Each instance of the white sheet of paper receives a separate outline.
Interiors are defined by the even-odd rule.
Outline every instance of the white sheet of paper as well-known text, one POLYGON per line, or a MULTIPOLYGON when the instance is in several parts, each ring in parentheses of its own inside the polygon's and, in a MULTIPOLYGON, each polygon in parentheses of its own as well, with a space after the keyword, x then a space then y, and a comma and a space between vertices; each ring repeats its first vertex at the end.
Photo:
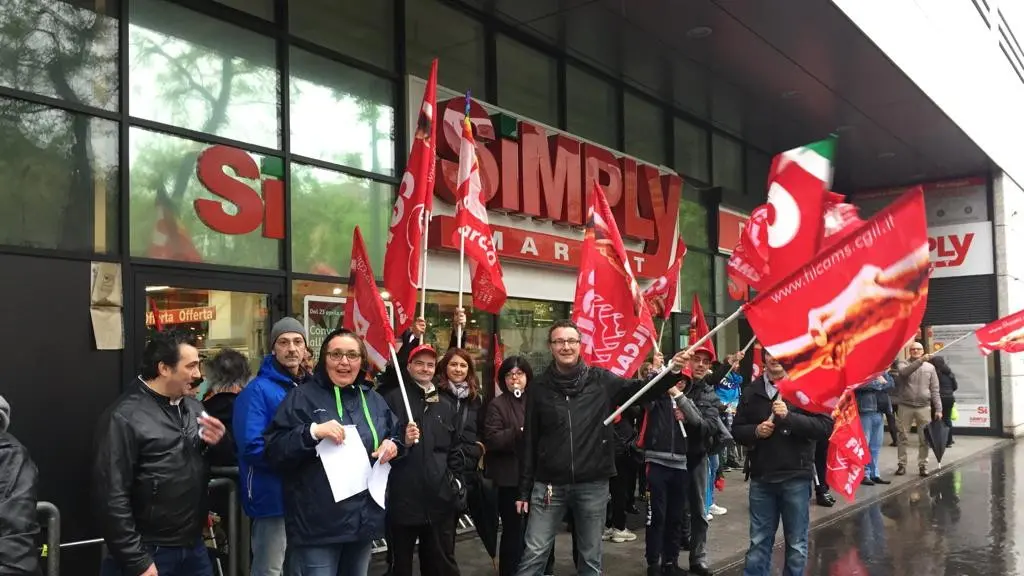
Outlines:
POLYGON ((368 482, 368 488, 371 496, 376 503, 382 508, 386 508, 385 503, 385 497, 389 475, 391 470, 391 463, 385 463, 381 464, 379 460, 373 465, 368 482))
POLYGON ((328 439, 321 440, 317 447, 317 453, 320 458, 332 490, 335 502, 340 502, 366 490, 371 469, 368 455, 358 433, 356 426, 343 426, 345 433, 345 441, 339 445, 328 439))

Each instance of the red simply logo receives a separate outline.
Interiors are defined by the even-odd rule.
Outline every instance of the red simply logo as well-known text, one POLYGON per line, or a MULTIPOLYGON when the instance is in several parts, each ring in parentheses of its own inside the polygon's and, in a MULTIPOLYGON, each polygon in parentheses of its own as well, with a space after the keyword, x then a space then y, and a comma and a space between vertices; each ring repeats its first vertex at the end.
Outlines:
POLYGON ((206 226, 220 233, 231 235, 245 235, 261 228, 263 237, 281 240, 285 238, 283 166, 280 158, 264 157, 259 167, 247 152, 234 148, 218 145, 203 150, 197 161, 196 172, 201 184, 212 194, 224 200, 196 199, 194 205, 197 216, 206 226), (243 182, 228 174, 227 167, 238 177, 260 181, 260 192, 243 182), (233 213, 226 209, 225 202, 234 206, 233 213))
POLYGON ((932 263, 934 267, 956 267, 962 265, 966 259, 975 236, 974 232, 961 235, 954 234, 928 238, 929 251, 932 255, 932 263))

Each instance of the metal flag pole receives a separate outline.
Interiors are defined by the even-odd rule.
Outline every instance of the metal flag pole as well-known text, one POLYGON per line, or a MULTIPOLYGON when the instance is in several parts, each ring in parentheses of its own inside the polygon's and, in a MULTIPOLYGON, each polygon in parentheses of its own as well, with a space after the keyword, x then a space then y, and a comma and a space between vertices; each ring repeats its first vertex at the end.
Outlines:
MULTIPOLYGON (((425 318, 426 294, 426 288, 427 258, 428 230, 430 218, 430 212, 424 208, 422 215, 423 234, 421 248, 422 251, 420 277, 421 292, 420 305, 420 313, 418 317, 425 318)), ((432 190, 428 193, 433 194, 432 190)))
MULTIPOLYGON (((669 362, 660 372, 602 422, 607 426, 640 398, 651 388, 667 375, 673 367, 673 362, 669 362)), ((746 306, 738 308, 735 312, 713 328, 705 335, 687 348, 686 353, 691 353, 698 347, 714 336, 717 332, 737 319, 744 310, 746 306)))
POLYGON ((949 343, 943 345, 939 351, 943 350, 975 334, 975 331, 971 331, 955 339, 949 343))
MULTIPOLYGON (((463 310, 464 279, 465 273, 465 236, 460 234, 460 250, 459 273, 458 305, 459 310, 463 310)), ((461 347, 462 337, 462 332, 463 328, 461 323, 458 323, 457 328, 457 337, 456 344, 461 347)))
MULTIPOLYGON (((396 351, 394 347, 393 343, 389 343, 389 347, 392 361, 398 378, 399 387, 407 415, 408 423, 415 423, 409 400, 408 393, 406 389, 402 372, 402 368, 399 364, 396 351)), ((418 444, 418 440, 414 443, 418 444)))
POLYGON ((661 327, 659 332, 658 339, 655 344, 655 350, 659 353, 661 353, 661 345, 663 341, 664 334, 666 327, 667 323, 670 319, 666 318, 662 320, 661 327))
MULTIPOLYGON (((757 339, 756 335, 751 338, 749 342, 746 344, 742 350, 742 353, 745 355, 751 346, 755 343, 757 339)), ((733 371, 734 367, 731 365, 728 371, 723 377, 720 381, 724 381, 733 371)))

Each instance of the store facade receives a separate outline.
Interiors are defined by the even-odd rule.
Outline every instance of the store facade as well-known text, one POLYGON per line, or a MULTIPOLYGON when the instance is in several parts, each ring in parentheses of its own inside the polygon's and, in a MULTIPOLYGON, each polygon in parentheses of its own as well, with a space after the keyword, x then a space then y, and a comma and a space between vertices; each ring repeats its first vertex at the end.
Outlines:
MULTIPOLYGON (((469 313, 469 345, 488 378, 495 341, 541 365, 548 360, 546 338, 550 322, 570 315, 586 186, 594 177, 606 187, 642 284, 665 271, 678 233, 688 246, 676 310, 661 345, 670 350, 685 344, 691 296, 698 294, 712 324, 736 310, 744 295, 731 293, 725 272, 728 254, 746 213, 763 201, 771 154, 856 122, 853 117, 818 118, 814 85, 795 75, 780 100, 778 87, 746 67, 753 53, 766 67, 779 65, 765 42, 743 55, 729 53, 726 45, 755 40, 711 2, 696 2, 691 13, 674 15, 680 30, 663 30, 655 13, 620 14, 598 3, 568 3, 555 13, 542 1, 377 0, 370 2, 255 0, 11 0, 0 6, 0 62, 18 62, 0 69, 0 192, 5 208, 0 215, 0 288, 7 325, 0 342, 15 354, 0 371, 0 391, 14 405, 14 431, 28 444, 43 472, 41 493, 62 508, 66 541, 95 538, 85 482, 69 486, 66 479, 86 477, 95 420, 134 375, 141 347, 157 324, 193 331, 206 355, 232 346, 256 362, 267 351, 269 326, 287 314, 306 324, 314 346, 341 317, 353 228, 360 226, 379 278, 390 217, 426 72, 433 57, 440 57, 438 215, 432 226, 426 312, 432 342, 446 348, 457 299, 457 257, 449 240, 451 179, 464 90, 470 90, 489 203, 511 297, 500 315, 469 313), (116 274, 118 299, 97 301, 93 275, 116 274), (50 440, 50 419, 59 419, 60 442, 50 440), (717 57, 730 74, 710 72, 717 57)), ((952 175, 988 175, 984 155, 958 139, 973 164, 949 162, 945 173, 879 159, 891 141, 914 141, 910 134, 879 135, 872 125, 843 137, 836 189, 863 190, 952 175)), ((718 335, 719 351, 736 350, 751 336, 742 320, 718 335)), ((850 28, 830 13, 812 15, 848 35, 850 28)), ((842 41, 869 48, 872 67, 885 57, 862 38, 842 41)), ((935 327, 968 323, 959 317, 934 316, 935 327)), ((957 282, 991 282, 991 270, 957 282)), ((75 554, 91 567, 92 550, 75 554)), ((737 18, 762 21, 755 12, 737 18)), ((998 380, 998 363, 987 374, 998 380)))

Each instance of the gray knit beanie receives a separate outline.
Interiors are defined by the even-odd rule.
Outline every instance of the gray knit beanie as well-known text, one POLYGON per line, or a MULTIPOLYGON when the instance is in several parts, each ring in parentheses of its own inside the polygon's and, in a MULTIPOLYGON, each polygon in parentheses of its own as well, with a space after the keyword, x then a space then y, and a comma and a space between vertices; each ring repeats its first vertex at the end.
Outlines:
POLYGON ((3 396, 0 396, 0 432, 4 432, 8 429, 10 422, 10 405, 3 396))
POLYGON ((285 317, 275 323, 272 328, 270 336, 271 347, 282 334, 292 333, 296 333, 302 336, 304 341, 308 342, 308 338, 302 324, 296 319, 292 317, 285 317))

